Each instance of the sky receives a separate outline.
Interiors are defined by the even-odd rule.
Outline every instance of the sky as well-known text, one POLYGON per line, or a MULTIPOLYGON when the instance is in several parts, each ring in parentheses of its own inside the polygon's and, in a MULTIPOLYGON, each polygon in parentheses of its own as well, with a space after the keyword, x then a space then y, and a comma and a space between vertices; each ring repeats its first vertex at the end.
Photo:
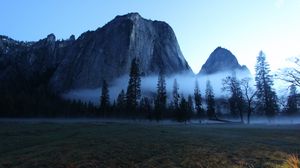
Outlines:
POLYGON ((245 64, 253 74, 257 56, 260 50, 264 51, 271 68, 274 71, 281 67, 288 66, 287 59, 291 57, 300 56, 300 0, 190 0, 186 1, 180 0, 87 0, 28 0, 24 1, 16 0, 1 0, 0 17, 1 22, 0 31, 0 35, 6 35, 14 39, 24 41, 36 41, 46 37, 49 33, 54 33, 57 39, 67 39, 73 33, 77 38, 82 33, 89 30, 94 30, 102 26, 111 20, 117 15, 123 15, 132 12, 138 12, 143 17, 147 19, 165 21, 172 27, 174 31, 183 54, 194 72, 198 73, 201 67, 209 56, 212 51, 219 46, 229 49, 237 58, 240 64, 245 64))

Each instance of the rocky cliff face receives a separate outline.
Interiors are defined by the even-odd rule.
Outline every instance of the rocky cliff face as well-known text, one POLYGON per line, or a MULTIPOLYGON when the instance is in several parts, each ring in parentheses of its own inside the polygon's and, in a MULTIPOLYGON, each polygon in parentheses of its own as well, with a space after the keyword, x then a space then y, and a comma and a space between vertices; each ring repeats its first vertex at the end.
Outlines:
POLYGON ((52 33, 46 38, 37 42, 19 42, 4 36, 0 36, 0 79, 4 81, 8 84, 22 76, 27 79, 31 79, 44 74, 44 72, 50 71, 49 76, 49 84, 54 91, 59 92, 67 91, 72 89, 93 88, 100 87, 103 79, 111 81, 121 76, 128 74, 130 67, 131 60, 136 56, 140 61, 140 68, 143 75, 157 74, 161 69, 168 75, 179 73, 192 73, 191 69, 181 53, 179 46, 172 28, 165 22, 146 20, 136 13, 132 13, 122 16, 118 16, 101 28, 94 31, 90 31, 83 33, 77 40, 72 35, 69 40, 57 41, 52 33))
POLYGON ((202 67, 199 73, 197 74, 202 75, 208 74, 207 75, 221 72, 240 71, 250 74, 250 72, 246 66, 245 65, 241 66, 235 56, 228 50, 224 48, 218 47, 211 53, 209 57, 205 63, 202 67))
POLYGON ((6 36, 0 36, 0 79, 1 81, 0 85, 0 89, 4 89, 11 88, 15 89, 18 88, 25 88, 32 87, 33 83, 39 83, 40 78, 47 78, 48 83, 51 76, 61 62, 64 58, 64 54, 68 47, 72 44, 73 40, 56 41, 55 37, 52 33, 44 39, 40 40, 36 42, 22 42, 14 40, 6 36), (47 76, 44 75, 47 74, 47 76))
POLYGON ((181 52, 174 33, 169 25, 163 22, 146 20, 136 13, 132 13, 127 15, 117 17, 103 27, 98 29, 95 31, 90 31, 83 34, 77 39, 75 43, 67 53, 66 57, 58 68, 53 77, 51 82, 55 88, 72 88, 92 88, 99 87, 103 79, 110 81, 116 78, 129 73, 131 60, 135 57, 139 58, 141 71, 143 75, 157 74, 161 69, 165 71, 166 74, 170 74, 186 72, 191 72, 191 70, 184 58, 181 52))

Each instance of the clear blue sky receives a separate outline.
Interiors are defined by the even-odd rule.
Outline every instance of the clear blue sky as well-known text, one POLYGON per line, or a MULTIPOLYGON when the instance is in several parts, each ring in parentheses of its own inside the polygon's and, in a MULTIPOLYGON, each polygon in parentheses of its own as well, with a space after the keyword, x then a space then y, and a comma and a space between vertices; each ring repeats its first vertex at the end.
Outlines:
POLYGON ((183 53, 185 57, 194 71, 197 73, 212 51, 218 46, 224 47, 232 51, 237 57, 241 64, 246 64, 253 73, 257 54, 261 50, 265 51, 268 60, 273 70, 283 66, 286 58, 300 55, 300 0, 187 0, 189 1, 178 0, 85 0, 1 0, 0 18, 1 22, 0 30, 0 34, 9 36, 17 40, 30 41, 35 41, 39 39, 44 38, 50 33, 54 33, 58 39, 67 38, 72 34, 78 37, 82 33, 88 30, 93 30, 102 26, 117 15, 122 15, 131 12, 139 12, 143 17, 148 19, 165 21, 170 24, 174 30, 183 53))

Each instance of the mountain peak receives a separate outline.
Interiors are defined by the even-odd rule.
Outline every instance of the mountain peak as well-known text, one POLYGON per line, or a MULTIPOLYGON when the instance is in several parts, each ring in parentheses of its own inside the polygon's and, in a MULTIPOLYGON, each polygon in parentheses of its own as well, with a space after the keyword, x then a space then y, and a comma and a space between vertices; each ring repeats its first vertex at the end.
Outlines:
POLYGON ((47 36, 47 41, 50 42, 55 42, 56 38, 54 34, 52 33, 47 36))
POLYGON ((212 52, 207 60, 200 70, 199 74, 213 74, 219 72, 230 71, 234 70, 249 71, 247 67, 243 65, 242 67, 238 62, 237 58, 227 49, 223 48, 219 46, 212 52))
POLYGON ((132 12, 132 13, 125 14, 124 16, 128 18, 142 18, 140 14, 136 12, 132 12))
POLYGON ((136 21, 140 19, 143 19, 141 15, 140 14, 136 12, 131 12, 133 13, 129 13, 124 15, 119 15, 115 18, 120 18, 124 19, 124 18, 134 21, 136 21))

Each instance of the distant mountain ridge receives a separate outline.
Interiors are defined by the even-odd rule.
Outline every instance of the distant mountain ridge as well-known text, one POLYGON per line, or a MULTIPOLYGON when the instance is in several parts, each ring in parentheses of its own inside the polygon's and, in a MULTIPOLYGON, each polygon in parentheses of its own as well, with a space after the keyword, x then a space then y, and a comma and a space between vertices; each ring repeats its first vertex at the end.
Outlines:
POLYGON ((96 88, 101 86, 102 80, 112 81, 117 78, 128 74, 130 66, 131 60, 136 57, 140 60, 140 67, 141 71, 144 76, 158 74, 162 69, 168 75, 183 73, 192 73, 192 71, 182 54, 175 35, 171 27, 166 22, 148 20, 143 18, 137 13, 128 13, 130 14, 115 17, 112 21, 94 31, 88 31, 79 36, 77 40, 73 35, 67 40, 56 40, 55 35, 51 34, 44 39, 34 42, 19 42, 5 36, 0 36, 0 79, 1 81, 0 88, 12 87, 12 83, 28 81, 34 81, 38 78, 46 78, 50 88, 54 91, 59 93, 74 89, 91 88, 96 88))
POLYGON ((228 50, 224 48, 220 47, 217 47, 210 55, 206 62, 205 63, 202 67, 198 75, 209 75, 218 73, 223 72, 237 71, 244 72, 250 74, 250 72, 248 68, 244 65, 240 65, 238 62, 237 58, 228 50))

